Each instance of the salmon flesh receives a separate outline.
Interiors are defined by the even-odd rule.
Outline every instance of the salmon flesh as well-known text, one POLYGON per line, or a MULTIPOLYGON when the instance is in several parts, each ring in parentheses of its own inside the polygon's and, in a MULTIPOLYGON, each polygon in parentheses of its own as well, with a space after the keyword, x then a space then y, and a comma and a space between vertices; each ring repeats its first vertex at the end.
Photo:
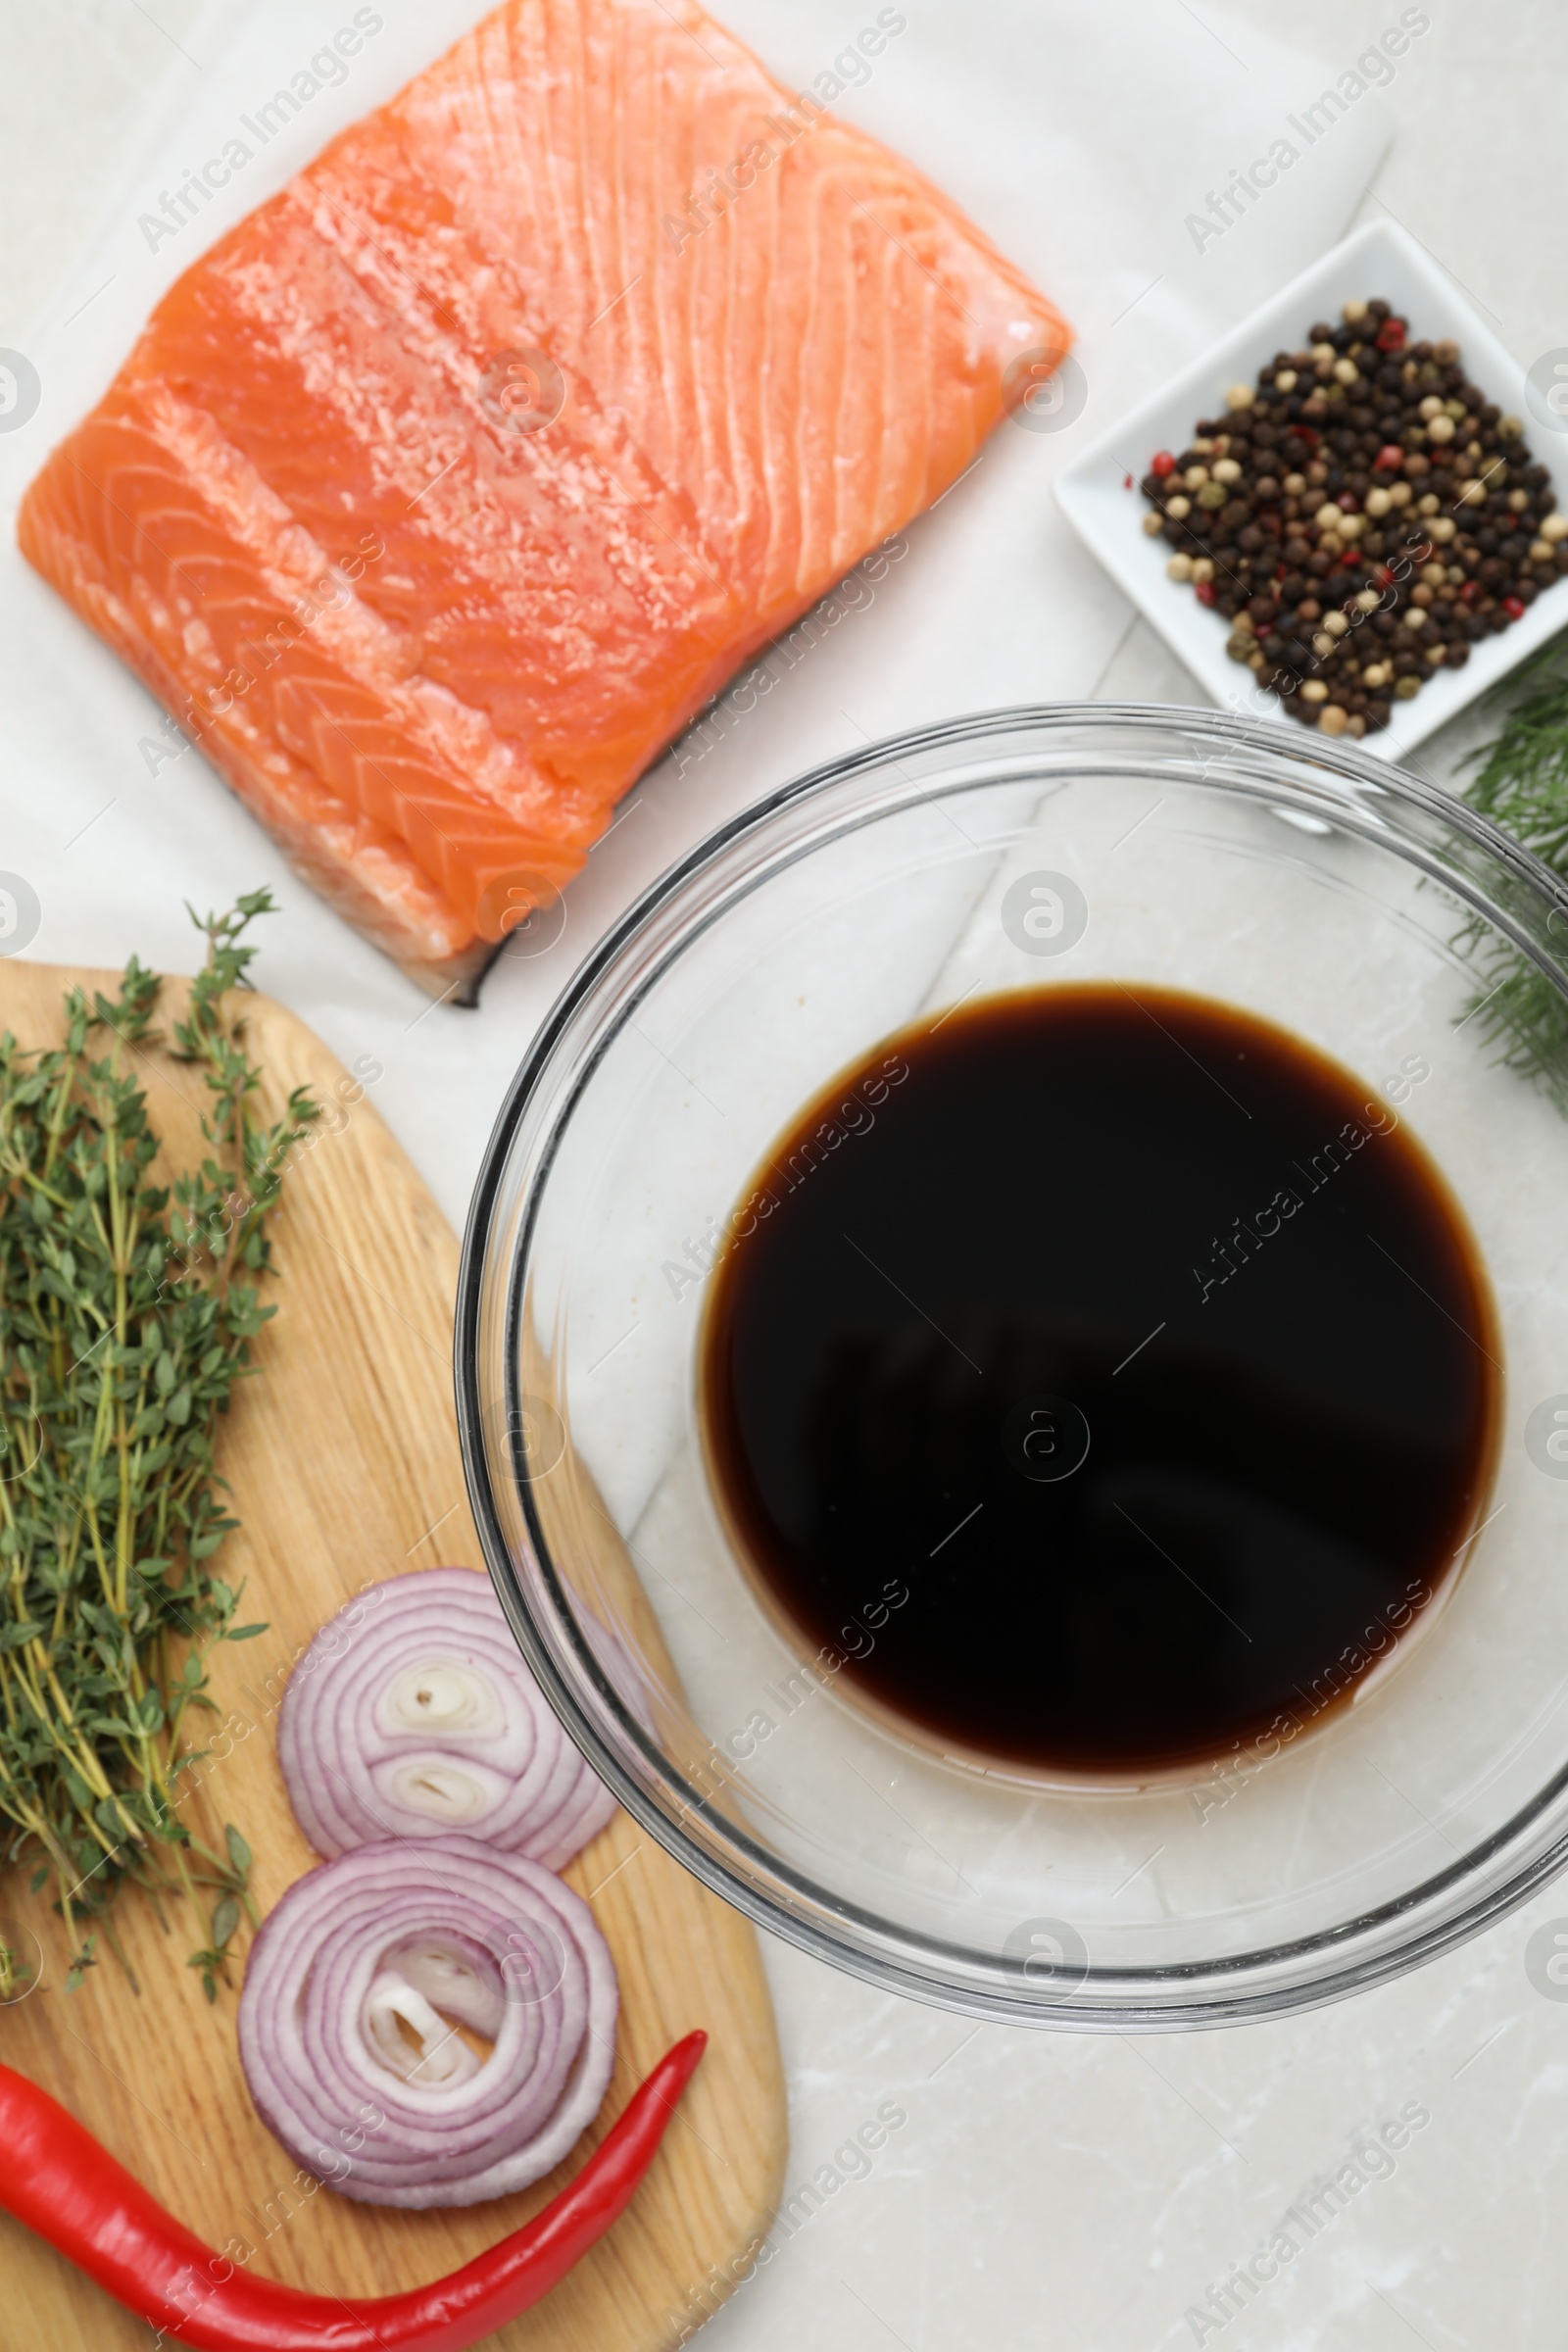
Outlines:
MULTIPOLYGON (((470 994, 499 942, 578 871, 624 791, 742 664, 960 475, 1000 416, 1067 348, 1058 314, 926 178, 837 115, 832 73, 793 94, 698 7, 652 0, 510 0, 217 243, 167 294, 101 404, 51 456, 25 496, 19 532, 27 559, 142 678, 313 886, 432 994, 470 994)), ((885 8, 861 46, 893 41, 906 20, 885 8)))

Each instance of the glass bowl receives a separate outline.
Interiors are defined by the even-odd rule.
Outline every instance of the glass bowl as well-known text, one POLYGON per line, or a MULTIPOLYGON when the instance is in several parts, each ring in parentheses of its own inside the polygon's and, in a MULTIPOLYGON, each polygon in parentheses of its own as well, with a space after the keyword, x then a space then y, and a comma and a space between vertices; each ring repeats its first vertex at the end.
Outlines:
POLYGON ((1568 891, 1494 827, 1440 790, 1356 750, 1275 725, 1179 710, 1089 706, 1001 711, 908 734, 804 776, 718 831, 652 887, 577 972, 526 1055, 490 1143, 466 1240, 457 1328, 458 1403, 470 1491, 489 1565, 521 1647, 579 1746, 650 1836, 760 1925, 875 1984, 974 2016, 1079 2029, 1160 2031, 1245 2020, 1339 1997, 1425 1961, 1520 1903, 1568 1857, 1568 1123, 1499 1054, 1471 1005, 1521 959, 1563 992, 1568 891), (1348 1066, 1411 1124, 1467 1214, 1494 1290, 1505 1379, 1499 1457, 1487 1518, 1428 1624, 1321 1725, 1144 1788, 1050 1788, 948 1757, 849 1701, 836 1664, 795 1642, 735 1556, 705 1478, 695 1389, 704 1298, 725 1220, 771 1143, 823 1084, 895 1029, 993 992, 1102 978, 1185 988, 1273 1020, 1348 1066), (1043 876, 1060 919, 1021 928, 1014 911, 1043 876))

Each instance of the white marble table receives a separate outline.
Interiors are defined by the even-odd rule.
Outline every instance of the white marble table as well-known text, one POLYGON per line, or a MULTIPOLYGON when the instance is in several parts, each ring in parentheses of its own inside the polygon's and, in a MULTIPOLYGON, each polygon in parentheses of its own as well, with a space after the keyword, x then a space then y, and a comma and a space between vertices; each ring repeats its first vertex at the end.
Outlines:
MULTIPOLYGON (((1568 2010, 1526 1978, 1524 1950, 1534 1929, 1568 1912, 1568 1882, 1462 1951, 1368 1997, 1281 2024, 1181 2038, 1074 2038, 966 2024, 873 1992, 776 1943, 767 1952, 790 2075, 791 2182, 828 2192, 710 2329, 714 2352, 1025 2345, 1142 2352, 1198 2341, 1280 2352, 1394 2352, 1405 2345, 1558 2352, 1568 2279, 1568 2010), (1348 2183, 1302 2250, 1223 2324, 1208 2294, 1333 2176, 1348 2183), (857 2130, 890 2100, 907 2115, 872 2158, 851 2151, 857 2130), (1343 2173, 1367 2133, 1403 2117, 1404 2145, 1343 2173)), ((458 1222, 505 1077, 576 954, 641 883, 729 809, 817 758, 951 708, 1069 697, 1200 701, 1199 693, 1071 541, 1049 502, 1052 447, 1007 431, 970 484, 917 531, 877 611, 853 615, 813 657, 809 690, 772 695, 707 755, 647 778, 571 896, 567 934, 550 956, 498 969, 477 1015, 430 1007, 303 894, 193 755, 151 775, 138 752, 150 707, 0 556, 8 759, 0 777, 0 866, 27 873, 44 905, 34 955, 111 960, 134 950, 176 966, 185 952, 181 898, 214 904, 266 877, 284 887, 262 976, 347 1058, 381 1064, 373 1097, 458 1222), (1002 621, 986 583, 991 548, 1016 571, 1002 621)), ((906 47, 860 97, 860 114, 945 175, 1081 320, 1085 366, 1113 403, 1192 325, 1152 287, 1144 341, 1115 341, 1120 306, 1155 280, 1194 196, 1169 152, 1145 185, 1125 110, 1187 109, 1193 82, 1244 117, 1290 42, 1347 66, 1400 9, 1323 0, 1306 23, 1281 0, 1254 0, 1229 17, 1161 0, 1191 80, 1175 89, 1158 47, 1129 36, 1083 133, 1102 170, 1033 183, 1018 142, 982 166, 965 109, 1018 49, 1037 76, 1079 13, 1067 0, 913 0, 906 47), (1065 286, 1050 266, 1065 186, 1083 213, 1065 286)), ((1568 340, 1568 210, 1562 196, 1568 16, 1553 0, 1431 0, 1430 24, 1355 132, 1373 170, 1380 126, 1394 142, 1364 193, 1354 172, 1319 241, 1386 206, 1484 303, 1522 361, 1568 340)), ((192 0, 0 0, 0 344, 20 346, 74 273, 158 107, 193 105, 215 20, 192 0)), ((730 21, 802 76, 862 15, 829 0, 745 0, 730 21)), ((1263 237, 1213 307, 1270 283, 1263 237)), ((1443 778, 1465 746, 1440 737, 1418 763, 1443 778)))

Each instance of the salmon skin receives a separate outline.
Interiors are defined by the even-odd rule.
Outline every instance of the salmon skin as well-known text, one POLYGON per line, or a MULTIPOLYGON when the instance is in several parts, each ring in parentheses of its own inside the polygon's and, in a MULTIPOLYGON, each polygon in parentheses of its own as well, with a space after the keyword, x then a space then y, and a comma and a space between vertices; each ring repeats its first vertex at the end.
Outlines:
MULTIPOLYGON (((997 419, 1067 348, 1062 318, 932 184, 832 111, 832 74, 792 94, 698 7, 655 0, 510 0, 213 247, 171 289, 101 404, 52 455, 25 495, 19 535, 27 559, 146 682, 311 884, 433 995, 468 995, 508 930, 578 871, 620 796, 736 668, 963 472, 997 419)), ((906 20, 885 8, 860 46, 887 45, 906 20)))

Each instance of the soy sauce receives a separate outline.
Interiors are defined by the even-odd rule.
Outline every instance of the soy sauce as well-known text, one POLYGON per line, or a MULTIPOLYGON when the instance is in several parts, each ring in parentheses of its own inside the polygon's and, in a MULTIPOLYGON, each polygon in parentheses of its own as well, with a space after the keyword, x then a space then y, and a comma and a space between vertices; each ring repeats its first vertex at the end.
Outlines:
MULTIPOLYGON (((1047 1778, 1134 1779, 1291 1737, 1342 1703, 1434 1603, 1484 1514, 1500 1400, 1500 1348, 1486 1276, 1460 1210, 1390 1098, 1277 1027, 1224 1004, 1150 986, 1058 986, 977 1002, 896 1035, 810 1103, 777 1144, 734 1213, 710 1290, 702 1347, 701 1410, 711 1486, 761 1594, 806 1650, 832 1657, 835 1683, 947 1752, 1047 1778)), ((1392 1091, 1407 1096, 1430 1069, 1413 1055, 1392 1091)))

